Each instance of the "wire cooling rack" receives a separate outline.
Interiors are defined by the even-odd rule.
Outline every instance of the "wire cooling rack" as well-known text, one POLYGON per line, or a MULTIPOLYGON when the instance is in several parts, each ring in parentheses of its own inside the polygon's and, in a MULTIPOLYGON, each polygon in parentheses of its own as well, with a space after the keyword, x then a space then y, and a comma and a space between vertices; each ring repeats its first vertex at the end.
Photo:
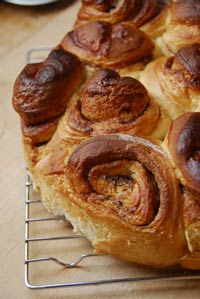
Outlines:
MULTIPOLYGON (((180 270, 171 270, 163 272, 159 271, 154 271, 148 268, 119 260, 108 255, 95 254, 90 244, 84 237, 74 234, 70 223, 62 216, 55 217, 49 214, 41 202, 39 194, 34 192, 29 173, 26 170, 25 189, 25 283, 28 288, 35 289, 40 289, 64 287, 73 287, 93 285, 101 285, 119 283, 132 283, 148 281, 200 280, 200 272, 180 270), (116 271, 110 271, 114 267, 116 271)), ((27 54, 27 63, 34 63, 42 60, 47 53, 52 47, 50 46, 31 48, 27 54)))

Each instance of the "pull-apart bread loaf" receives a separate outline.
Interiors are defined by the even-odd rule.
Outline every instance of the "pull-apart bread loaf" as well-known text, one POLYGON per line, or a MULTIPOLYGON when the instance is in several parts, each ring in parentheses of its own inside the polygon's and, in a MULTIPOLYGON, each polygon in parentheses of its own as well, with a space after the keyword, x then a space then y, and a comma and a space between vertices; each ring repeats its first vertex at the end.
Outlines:
MULTIPOLYGON (((87 237, 98 252, 105 252, 126 260, 158 268, 180 266, 190 269, 200 269, 200 130, 199 79, 200 67, 199 60, 200 46, 197 42, 179 49, 175 54, 154 59, 153 51, 156 40, 152 40, 150 35, 140 30, 157 22, 173 7, 183 9, 186 1, 133 1, 83 1, 74 29, 66 34, 58 45, 52 50, 44 61, 26 65, 16 79, 13 94, 13 105, 20 117, 22 137, 26 161, 32 178, 34 187, 40 192, 42 201, 50 212, 57 215, 64 215, 72 224, 75 231, 87 237), (92 13, 94 18, 89 20, 92 13)), ((192 5, 193 1, 187 1, 192 5)))

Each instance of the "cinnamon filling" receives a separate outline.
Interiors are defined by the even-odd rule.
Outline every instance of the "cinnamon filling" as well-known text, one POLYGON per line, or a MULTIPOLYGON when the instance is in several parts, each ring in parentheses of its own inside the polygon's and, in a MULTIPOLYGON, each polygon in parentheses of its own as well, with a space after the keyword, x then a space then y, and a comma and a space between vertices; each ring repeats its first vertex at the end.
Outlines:
POLYGON ((134 128, 134 121, 143 114, 145 113, 149 106, 149 98, 146 90, 140 82, 130 77, 120 77, 117 72, 107 69, 101 69, 96 71, 88 81, 82 93, 81 99, 70 108, 68 121, 71 128, 87 134, 102 132, 117 132, 121 130, 121 132, 128 130, 132 125, 134 128))
POLYGON ((94 201, 98 204, 102 205, 113 210, 128 223, 140 225, 146 225, 152 222, 157 213, 159 205, 159 194, 156 182, 153 177, 146 168, 136 161, 120 160, 121 161, 116 161, 106 164, 102 164, 92 167, 88 175, 88 183, 91 189, 91 192, 87 198, 88 201, 94 201))

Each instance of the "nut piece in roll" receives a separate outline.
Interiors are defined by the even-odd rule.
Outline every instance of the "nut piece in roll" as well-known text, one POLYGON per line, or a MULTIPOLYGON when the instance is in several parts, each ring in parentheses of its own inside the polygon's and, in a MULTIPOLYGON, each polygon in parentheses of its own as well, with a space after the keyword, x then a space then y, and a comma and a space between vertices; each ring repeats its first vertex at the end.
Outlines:
POLYGON ((109 0, 96 1, 94 0, 82 0, 82 5, 78 13, 78 17, 76 22, 75 27, 82 25, 90 21, 106 21, 113 24, 125 21, 131 22, 133 24, 137 27, 139 27, 147 22, 153 18, 159 11, 159 6, 157 0, 119 0, 121 1, 109 0))
POLYGON ((144 71, 140 71, 140 80, 157 102, 167 110, 173 119, 183 113, 193 111, 200 111, 200 42, 180 49, 174 56, 168 57, 161 57, 148 64, 144 71))
POLYGON ((179 0, 177 1, 172 1, 170 5, 166 8, 163 11, 160 15, 142 27, 140 28, 155 40, 155 55, 172 55, 177 52, 180 48, 200 41, 200 0, 179 0))
POLYGON ((15 81, 13 96, 13 105, 15 110, 19 113, 21 120, 22 133, 25 152, 29 168, 32 169, 32 166, 36 163, 39 158, 39 149, 41 145, 49 141, 56 130, 59 120, 65 111, 68 104, 69 99, 84 78, 84 67, 77 57, 60 49, 54 49, 49 55, 47 59, 43 62, 26 65, 15 81))
POLYGON ((40 184, 42 195, 42 201, 51 212, 64 215, 73 225, 75 230, 85 235, 96 249, 116 256, 123 259, 156 267, 165 267, 177 265, 180 259, 185 253, 186 242, 182 220, 182 199, 177 180, 170 162, 158 145, 147 139, 121 134, 105 135, 91 138, 81 143, 73 152, 67 163, 64 148, 62 155, 58 152, 46 167, 40 168, 42 160, 36 167, 40 177, 40 184))
POLYGON ((152 52, 154 46, 153 43, 147 35, 132 25, 127 23, 119 23, 113 25, 107 22, 101 21, 97 21, 95 22, 91 22, 79 27, 72 31, 67 33, 61 42, 60 46, 64 49, 78 56, 83 61, 90 65, 120 69, 131 66, 137 70, 142 69, 147 62, 151 58, 152 52))

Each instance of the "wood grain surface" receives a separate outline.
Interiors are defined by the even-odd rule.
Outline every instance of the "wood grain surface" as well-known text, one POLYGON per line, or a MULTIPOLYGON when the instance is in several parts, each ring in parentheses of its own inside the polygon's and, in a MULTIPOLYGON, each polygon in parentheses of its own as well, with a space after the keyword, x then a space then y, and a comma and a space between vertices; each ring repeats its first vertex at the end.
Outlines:
MULTIPOLYGON (((172 298, 191 298, 195 299, 200 298, 200 281, 175 281, 127 283, 53 289, 37 290, 28 289, 24 282, 24 174, 25 166, 20 137, 19 117, 14 111, 11 103, 13 83, 16 77, 25 64, 27 51, 31 48, 36 46, 55 45, 61 40, 65 33, 71 29, 75 20, 77 11, 80 5, 80 1, 60 1, 54 4, 37 7, 24 7, 10 4, 0 1, 0 8, 0 103, 0 138, 1 160, 0 182, 1 186, 0 209, 0 254, 1 260, 0 283, 0 298, 23 298, 69 298, 73 299, 78 298, 84 299, 93 298, 113 298, 117 299, 124 298, 172 298)), ((34 281, 45 282, 56 274, 57 283, 63 276, 72 281, 93 279, 98 280, 101 272, 101 278, 132 276, 137 272, 141 275, 149 271, 139 266, 116 260, 111 257, 104 257, 97 262, 92 258, 83 262, 80 267, 69 271, 48 263, 42 268, 41 264, 33 272, 30 278, 34 281)), ((49 250, 66 261, 76 258, 76 254, 81 250, 85 252, 91 247, 85 239, 79 244, 78 240, 72 247, 67 247, 66 243, 50 245, 46 242, 41 243, 39 248, 33 245, 31 254, 35 257, 41 255, 50 254, 49 250)), ((64 226, 58 228, 58 235, 65 232, 64 226)), ((52 230, 50 224, 45 228, 45 234, 52 230)), ((42 207, 35 213, 46 213, 42 207)), ((38 233, 38 228, 33 228, 33 232, 38 233)))

